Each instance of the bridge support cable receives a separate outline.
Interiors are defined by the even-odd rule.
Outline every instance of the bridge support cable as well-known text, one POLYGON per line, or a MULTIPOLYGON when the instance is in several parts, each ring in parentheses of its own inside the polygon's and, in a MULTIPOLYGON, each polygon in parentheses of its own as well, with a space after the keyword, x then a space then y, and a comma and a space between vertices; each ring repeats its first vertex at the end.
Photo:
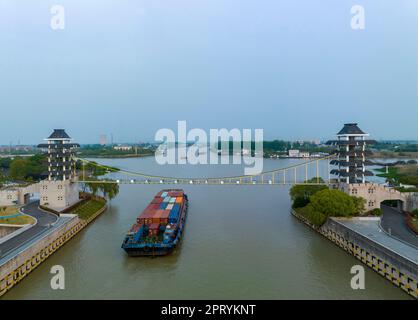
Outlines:
POLYGON ((320 180, 318 179, 320 178, 319 175, 319 160, 317 160, 316 163, 316 177, 317 183, 318 185, 320 180))
MULTIPOLYGON (((141 179, 117 180, 86 180, 86 164, 92 165, 106 169, 111 172, 110 167, 99 164, 95 162, 80 158, 75 159, 82 162, 82 181, 77 182, 94 183, 119 183, 142 184, 203 184, 207 185, 232 184, 236 185, 253 184, 286 185, 287 184, 328 184, 331 182, 330 173, 330 160, 334 156, 327 156, 327 157, 312 160, 287 167, 264 172, 257 175, 205 178, 166 177, 164 176, 152 175, 120 169, 117 170, 118 173, 130 176, 136 176, 141 179), (320 173, 319 162, 321 161, 327 161, 328 173, 328 181, 325 182, 320 180, 320 173), (316 163, 316 183, 309 182, 309 170, 314 162, 316 163), (298 171, 297 169, 305 167, 305 181, 298 181, 298 171), (286 179, 287 172, 293 168, 294 173, 294 180, 292 183, 292 178, 286 179), (280 174, 283 174, 283 179, 280 183, 280 174)), ((299 177, 303 177, 303 172, 299 176, 299 177)))

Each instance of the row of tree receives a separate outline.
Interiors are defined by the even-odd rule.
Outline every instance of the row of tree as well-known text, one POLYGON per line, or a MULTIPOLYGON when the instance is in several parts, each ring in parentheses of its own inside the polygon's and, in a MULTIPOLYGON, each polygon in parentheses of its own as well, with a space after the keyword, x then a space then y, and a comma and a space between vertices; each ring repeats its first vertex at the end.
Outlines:
POLYGON ((88 178, 92 181, 90 182, 84 182, 82 187, 82 191, 85 192, 89 191, 93 196, 101 195, 108 199, 110 201, 114 198, 116 197, 119 192, 119 184, 107 179, 99 180, 98 180, 93 177, 88 178))
POLYGON ((7 173, 7 177, 14 180, 23 181, 33 181, 41 179, 43 175, 47 170, 46 159, 45 155, 37 154, 30 157, 17 157, 13 159, 7 158, 7 160, 2 159, 0 165, 4 173, 7 173))

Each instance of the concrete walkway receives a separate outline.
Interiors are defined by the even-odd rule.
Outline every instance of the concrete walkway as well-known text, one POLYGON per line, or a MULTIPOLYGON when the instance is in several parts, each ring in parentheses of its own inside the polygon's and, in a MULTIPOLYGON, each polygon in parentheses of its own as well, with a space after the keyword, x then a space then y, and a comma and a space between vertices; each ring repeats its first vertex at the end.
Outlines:
POLYGON ((26 231, 16 236, 1 244, 0 245, 0 258, 4 256, 9 252, 21 246, 35 237, 50 229, 50 225, 56 222, 58 218, 56 215, 45 212, 39 209, 39 201, 35 201, 26 205, 21 208, 21 212, 31 216, 37 219, 37 224, 26 231))
POLYGON ((418 239, 417 235, 408 228, 406 221, 406 214, 403 213, 394 208, 382 205, 383 217, 382 215, 381 225, 384 230, 392 235, 392 236, 404 241, 417 247, 418 247, 418 239))

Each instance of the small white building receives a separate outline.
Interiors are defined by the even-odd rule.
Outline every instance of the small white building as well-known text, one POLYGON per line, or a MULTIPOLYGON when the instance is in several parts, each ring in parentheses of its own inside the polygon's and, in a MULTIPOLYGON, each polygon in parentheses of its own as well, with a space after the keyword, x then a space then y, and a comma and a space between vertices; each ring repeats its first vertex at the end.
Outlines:
POLYGON ((39 193, 39 183, 35 183, 25 186, 11 186, 0 189, 0 206, 4 206, 23 205, 29 203, 30 197, 34 195, 39 193))
POLYGON ((132 146, 122 145, 117 145, 119 146, 114 146, 113 148, 114 150, 123 151, 128 151, 132 150, 132 146))
POLYGON ((8 206, 17 205, 19 200, 19 193, 18 189, 13 187, 14 188, 5 188, 0 190, 0 206, 8 206))
POLYGON ((292 150, 288 150, 288 156, 291 157, 295 157, 293 158, 300 157, 300 151, 297 149, 290 149, 292 150))
POLYGON ((47 207, 59 212, 75 204, 80 201, 79 196, 78 183, 73 182, 69 180, 61 181, 58 180, 54 181, 44 180, 39 183, 40 205, 47 207))

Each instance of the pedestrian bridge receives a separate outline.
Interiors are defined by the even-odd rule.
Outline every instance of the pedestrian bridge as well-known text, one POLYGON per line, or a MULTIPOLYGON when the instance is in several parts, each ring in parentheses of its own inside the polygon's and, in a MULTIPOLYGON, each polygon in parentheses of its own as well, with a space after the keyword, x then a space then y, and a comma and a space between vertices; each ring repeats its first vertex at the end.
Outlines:
POLYGON ((317 185, 327 185, 331 183, 330 172, 330 160, 335 156, 331 155, 326 157, 311 159, 305 162, 282 168, 263 172, 257 175, 229 176, 212 178, 204 177, 173 177, 153 175, 139 172, 135 172, 127 170, 119 169, 117 173, 128 177, 121 179, 91 179, 87 177, 85 167, 87 164, 103 168, 104 169, 109 169, 109 167, 81 158, 75 159, 82 162, 82 173, 77 182, 86 183, 107 183, 130 184, 152 184, 207 185, 292 185, 296 184, 317 185), (324 166, 324 162, 327 169, 320 171, 324 166))

